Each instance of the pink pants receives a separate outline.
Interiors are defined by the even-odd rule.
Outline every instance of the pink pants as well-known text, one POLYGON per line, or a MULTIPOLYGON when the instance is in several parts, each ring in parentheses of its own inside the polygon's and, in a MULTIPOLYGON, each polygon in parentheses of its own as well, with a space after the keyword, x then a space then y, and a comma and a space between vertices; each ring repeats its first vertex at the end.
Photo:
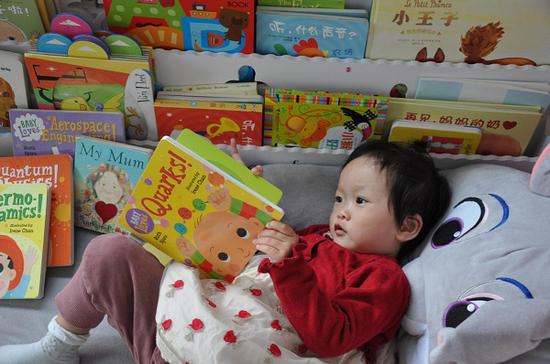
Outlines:
POLYGON ((106 315, 110 325, 116 329, 125 341, 131 352, 135 361, 139 363, 165 363, 161 356, 155 342, 156 328, 155 315, 160 283, 164 268, 158 261, 135 242, 124 236, 117 234, 100 235, 91 240, 84 253, 79 268, 69 283, 56 297, 56 304, 60 314, 69 323, 79 328, 90 329, 98 326, 106 315))

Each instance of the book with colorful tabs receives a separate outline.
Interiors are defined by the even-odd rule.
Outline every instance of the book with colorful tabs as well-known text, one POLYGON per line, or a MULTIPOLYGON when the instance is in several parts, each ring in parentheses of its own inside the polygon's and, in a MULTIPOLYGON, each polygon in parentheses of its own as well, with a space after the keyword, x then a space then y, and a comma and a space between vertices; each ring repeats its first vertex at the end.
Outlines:
POLYGON ((150 243, 174 259, 187 265, 199 267, 211 277, 231 282, 241 271, 255 252, 254 239, 270 220, 281 220, 284 211, 276 205, 282 194, 278 189, 250 171, 244 172, 239 161, 219 156, 225 153, 209 143, 196 143, 193 138, 203 138, 185 129, 180 137, 185 146, 169 137, 162 138, 120 216, 119 225, 144 242, 150 243))

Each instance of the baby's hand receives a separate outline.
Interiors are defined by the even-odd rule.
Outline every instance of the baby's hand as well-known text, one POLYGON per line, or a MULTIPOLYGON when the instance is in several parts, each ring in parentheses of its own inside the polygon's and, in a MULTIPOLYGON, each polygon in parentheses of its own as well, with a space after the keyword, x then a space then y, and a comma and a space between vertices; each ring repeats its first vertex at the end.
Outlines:
POLYGON ((268 255, 268 256, 272 262, 278 262, 289 256, 292 248, 299 241, 299 237, 291 227, 281 222, 276 221, 272 221, 267 224, 266 229, 262 230, 258 236, 254 241, 257 249, 268 255))
MULTIPOLYGON (((229 147, 230 147, 231 154, 232 158, 244 164, 244 163, 238 151, 238 150, 235 138, 231 138, 229 147)), ((256 166, 252 168, 251 169, 252 173, 257 176, 262 176, 263 174, 263 167, 259 165, 256 166)))

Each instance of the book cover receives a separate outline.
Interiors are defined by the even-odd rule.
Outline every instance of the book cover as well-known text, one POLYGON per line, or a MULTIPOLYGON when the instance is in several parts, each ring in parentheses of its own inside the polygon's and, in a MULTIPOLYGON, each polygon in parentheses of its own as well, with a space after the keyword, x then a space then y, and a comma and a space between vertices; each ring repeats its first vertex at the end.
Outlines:
POLYGON ((404 0, 373 0, 370 22, 369 40, 367 46, 366 58, 375 59, 392 59, 443 62, 443 61, 491 64, 533 65, 550 63, 550 53, 546 51, 550 46, 550 28, 547 23, 550 13, 550 3, 546 0, 523 0, 520 7, 516 0, 452 0, 430 1, 404 0))
POLYGON ((164 86, 162 91, 177 92, 183 92, 197 94, 195 93, 222 95, 258 95, 257 88, 257 82, 236 82, 234 83, 224 83, 204 84, 200 84, 176 86, 164 86))
POLYGON ((137 1, 133 0, 104 0, 104 7, 109 28, 114 32, 128 35, 137 40, 143 45, 168 49, 183 49, 183 36, 181 23, 182 17, 186 14, 184 8, 184 0, 137 1))
POLYGON ((0 267, 2 267, 2 274, 0 274, 0 299, 37 299, 43 297, 46 263, 47 259, 50 191, 48 186, 42 182, 34 184, 0 184, 0 267))
POLYGON ((49 246, 47 257, 47 265, 51 267, 70 266, 74 263, 74 243, 73 220, 74 207, 73 192, 73 160, 67 153, 57 155, 26 156, 10 157, 0 157, 0 184, 46 183, 50 187, 51 195, 49 230, 48 234, 49 246))
POLYGON ((193 150, 197 155, 206 160, 259 194, 275 204, 279 202, 282 197, 282 191, 278 188, 263 178, 251 174, 248 167, 232 158, 231 156, 217 148, 212 148, 212 143, 206 138, 199 135, 188 129, 183 129, 176 139, 178 143, 189 149, 193 150))
POLYGON ((366 12, 362 13, 364 17, 328 15, 322 15, 318 13, 302 11, 291 11, 273 10, 269 7, 262 7, 257 10, 256 39, 256 52, 262 54, 290 55, 295 56, 353 58, 360 59, 364 57, 368 31, 368 21, 366 12))
POLYGON ((426 143, 426 151, 433 153, 466 154, 475 154, 479 145, 481 138, 481 133, 480 129, 473 127, 440 124, 433 122, 424 122, 400 120, 396 120, 392 124, 388 139, 391 142, 397 142, 412 143, 416 141, 420 141, 426 143))
POLYGON ((52 110, 13 109, 9 112, 12 123, 11 129, 13 144, 13 155, 39 155, 64 153, 74 157, 76 136, 83 135, 114 141, 123 142, 125 139, 123 115, 119 112, 87 112, 52 110))
POLYGON ((285 7, 308 8, 322 8, 343 9, 345 6, 345 0, 258 0, 257 5, 262 6, 276 6, 285 7))
POLYGON ((0 3, 0 41, 10 41, 23 42, 37 39, 39 35, 43 34, 45 31, 39 10, 35 0, 2 0, 0 3))
POLYGON ((159 136, 167 136, 174 130, 188 128, 199 134, 203 135, 209 139, 215 144, 229 144, 231 138, 235 138, 239 145, 262 145, 262 116, 263 104, 258 102, 239 102, 219 101, 214 98, 210 100, 168 100, 156 99, 155 104, 155 111, 159 136))
POLYGON ((428 122, 435 122, 441 124, 478 127, 482 132, 482 138, 477 150, 477 154, 506 155, 517 156, 522 155, 530 140, 541 118, 541 108, 537 106, 508 105, 444 101, 392 98, 387 116, 388 123, 398 119, 428 122))
POLYGON ((535 82, 507 81, 480 79, 436 78, 428 78, 421 77, 418 81, 416 91, 415 98, 422 99, 477 102, 509 104, 514 105, 536 105, 544 107, 550 104, 550 84, 547 82, 535 82))
POLYGON ((83 111, 117 111, 125 114, 126 138, 156 140, 157 136, 155 126, 153 100, 153 81, 151 73, 151 65, 150 52, 144 57, 130 57, 122 58, 113 56, 109 59, 93 59, 36 53, 25 53, 25 62, 27 71, 36 101, 39 109, 83 111))
POLYGON ((10 127, 8 111, 13 108, 26 108, 28 105, 28 101, 26 83, 26 77, 23 65, 23 57, 19 54, 12 52, 4 51, 0 50, 0 57, 1 61, 0 68, 0 127, 10 127))
POLYGON ((255 253, 255 248, 252 242, 257 235, 271 219, 281 220, 283 213, 281 209, 169 137, 164 137, 159 143, 119 220, 119 224, 143 241, 152 244, 176 260, 192 266, 197 266, 214 278, 232 281, 255 253))
POLYGON ((188 50, 234 53, 253 53, 255 41, 255 0, 241 0, 237 1, 225 0, 205 0, 200 2, 183 2, 185 14, 182 18, 183 40, 183 49, 188 50))
POLYGON ((74 173, 75 185, 75 222, 77 226, 103 233, 120 232, 117 223, 119 215, 129 198, 147 164, 152 153, 150 149, 83 136, 78 136, 76 140, 74 173))

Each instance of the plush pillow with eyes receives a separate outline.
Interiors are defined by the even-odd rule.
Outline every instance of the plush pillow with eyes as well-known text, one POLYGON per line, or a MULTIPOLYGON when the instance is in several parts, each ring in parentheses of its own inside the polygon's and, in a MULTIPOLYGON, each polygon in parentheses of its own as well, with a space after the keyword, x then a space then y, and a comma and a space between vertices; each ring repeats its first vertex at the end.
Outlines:
POLYGON ((493 165, 474 165, 446 171, 453 194, 451 206, 447 215, 433 231, 418 257, 404 267, 412 288, 411 304, 403 320, 399 346, 400 363, 465 364, 488 363, 550 363, 550 147, 547 147, 530 174, 505 167, 493 165))

